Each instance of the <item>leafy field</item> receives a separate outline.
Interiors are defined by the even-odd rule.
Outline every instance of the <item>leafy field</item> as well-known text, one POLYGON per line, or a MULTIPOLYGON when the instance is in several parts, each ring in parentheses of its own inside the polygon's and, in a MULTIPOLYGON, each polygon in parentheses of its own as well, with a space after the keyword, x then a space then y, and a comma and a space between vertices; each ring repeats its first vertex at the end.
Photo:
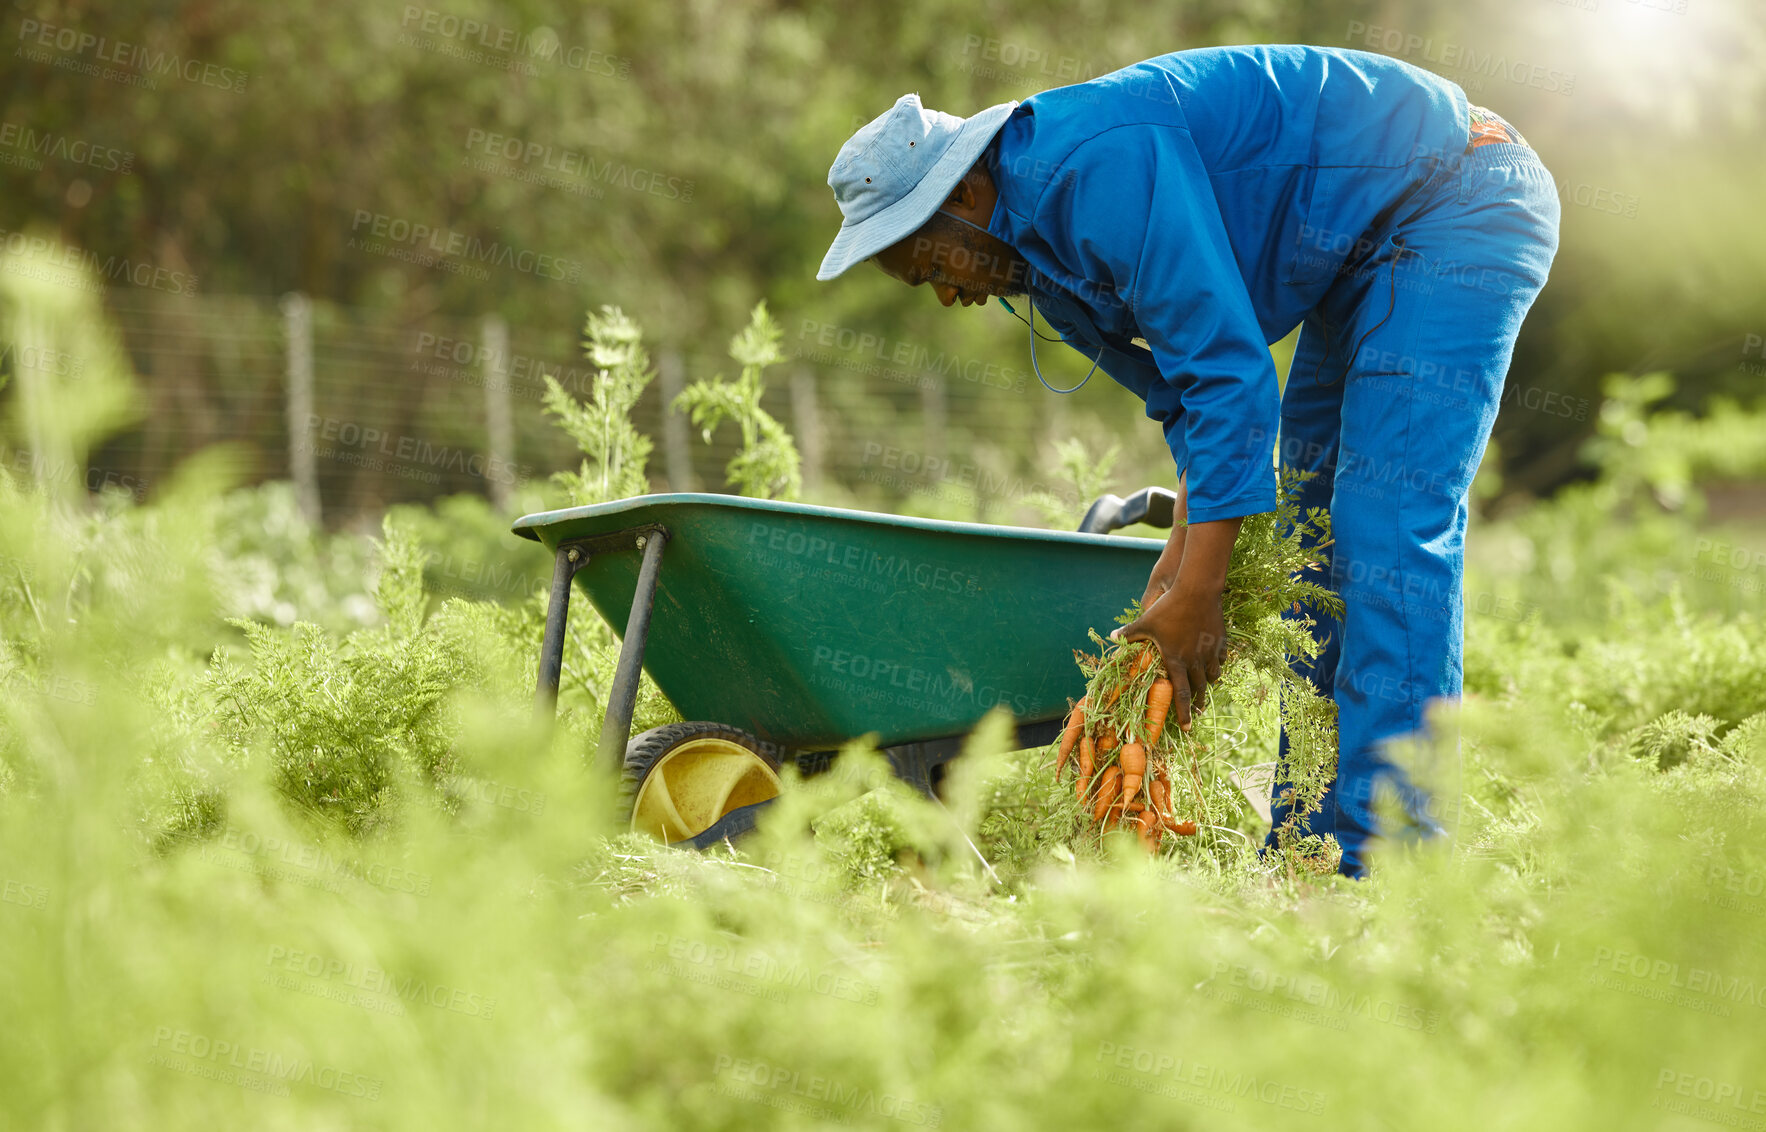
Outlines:
MULTIPOLYGON (((1308 1118, 1379 1128, 1766 1127, 1766 657, 1758 526, 1712 523, 1700 485, 1762 477, 1762 414, 1731 405, 1703 423, 1651 412, 1651 384, 1614 379, 1585 486, 1474 528, 1464 707, 1406 756, 1432 783, 1452 844, 1385 853, 1367 882, 1292 878, 1249 857, 1142 857, 1129 837, 1088 841, 1040 752, 1007 752, 1003 720, 984 723, 935 804, 911 796, 862 745, 788 793, 740 853, 684 854, 620 832, 616 785, 585 769, 613 656, 611 634, 579 617, 558 727, 546 735, 529 718, 545 555, 496 533, 505 518, 468 499, 394 513, 377 543, 305 529, 282 487, 233 488, 224 452, 196 462, 148 505, 0 475, 0 1014, 0 1128, 1055 1128, 1265 1128, 1308 1118), (499 564, 496 584, 446 563, 475 553, 499 564)), ((78 396, 36 403, 30 426, 78 455, 114 424, 96 362, 78 396)), ((745 372, 726 409, 766 450, 732 473, 789 487, 794 467, 766 425, 741 419, 745 372)), ((653 688, 640 700, 639 728, 674 718, 653 688)), ((1274 748, 1269 719, 1246 716, 1251 753, 1274 748)), ((597 359, 611 377, 645 360, 617 351, 597 359)), ((745 368, 765 365, 764 335, 748 338, 745 368)))

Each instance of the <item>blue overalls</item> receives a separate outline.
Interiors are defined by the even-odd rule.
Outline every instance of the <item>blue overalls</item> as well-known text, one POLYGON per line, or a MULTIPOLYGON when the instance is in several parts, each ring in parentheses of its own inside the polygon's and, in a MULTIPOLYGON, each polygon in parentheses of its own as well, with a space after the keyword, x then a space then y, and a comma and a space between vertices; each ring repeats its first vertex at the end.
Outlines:
POLYGON ((1406 787, 1382 749, 1385 740, 1422 730, 1426 703, 1461 692, 1463 547, 1469 489, 1492 428, 1517 332, 1556 254, 1559 205, 1551 177, 1528 146, 1511 142, 1467 148, 1472 112, 1459 86, 1397 60, 1360 52, 1302 47, 1230 47, 1173 53, 1025 100, 1007 121, 985 157, 1001 195, 988 229, 1029 261, 1034 304, 1065 340, 1144 400, 1186 478, 1191 523, 1271 511, 1275 504, 1274 451, 1282 464, 1319 473, 1303 490, 1302 507, 1328 506, 1333 520, 1330 583, 1346 603, 1341 622, 1311 611, 1327 644, 1309 675, 1339 706, 1339 778, 1309 827, 1342 843, 1344 873, 1362 875, 1380 782, 1406 787), (1303 330, 1284 391, 1267 348, 1299 324, 1303 330))

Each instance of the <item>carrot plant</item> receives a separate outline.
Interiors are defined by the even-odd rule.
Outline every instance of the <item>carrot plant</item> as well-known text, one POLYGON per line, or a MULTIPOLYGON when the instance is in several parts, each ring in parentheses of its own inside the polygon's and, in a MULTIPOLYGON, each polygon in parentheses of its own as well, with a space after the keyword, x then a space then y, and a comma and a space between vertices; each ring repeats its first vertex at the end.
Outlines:
POLYGON ((763 371, 785 357, 779 345, 783 333, 762 302, 754 307, 749 326, 731 340, 730 354, 741 366, 740 376, 733 383, 718 376, 692 383, 674 400, 674 411, 688 413, 708 444, 714 429, 726 419, 736 423, 741 433, 742 447, 726 468, 727 482, 745 496, 795 500, 802 488, 799 452, 784 426, 759 405, 764 392, 763 371))
MULTIPOLYGON (((1302 473, 1283 475, 1278 510, 1246 519, 1235 545, 1221 601, 1228 639, 1220 684, 1210 691, 1207 710, 1195 714, 1191 732, 1165 726, 1173 694, 1155 645, 1149 642, 1115 643, 1093 632, 1096 654, 1075 654, 1088 685, 1053 753, 1057 780, 1078 749, 1073 795, 1089 812, 1094 838, 1119 826, 1132 826, 1144 848, 1155 851, 1163 842, 1181 858, 1207 857, 1211 868, 1249 867, 1260 830, 1260 819, 1240 788, 1258 745, 1251 732, 1279 724, 1289 735, 1288 757, 1276 768, 1277 780, 1289 784, 1291 813, 1274 836, 1282 866, 1312 873, 1333 871, 1337 849, 1329 839, 1299 832, 1306 817, 1316 811, 1336 768, 1335 707, 1292 664, 1297 659, 1312 660, 1320 650, 1310 618, 1283 618, 1287 609, 1341 610, 1341 601, 1320 583, 1330 543, 1328 515, 1317 508, 1302 515, 1291 497, 1302 473), (1266 709, 1273 699, 1280 713, 1266 709)), ((1118 620, 1126 625, 1141 613, 1136 603, 1118 620)))
POLYGON ((653 444, 631 424, 629 413, 654 377, 637 324, 616 307, 604 307, 600 313, 589 313, 585 326, 584 355, 599 368, 592 382, 588 405, 581 404, 550 375, 546 375, 545 409, 580 447, 585 458, 579 470, 555 473, 552 481, 566 493, 572 505, 602 502, 643 494, 649 489, 645 466, 653 444))

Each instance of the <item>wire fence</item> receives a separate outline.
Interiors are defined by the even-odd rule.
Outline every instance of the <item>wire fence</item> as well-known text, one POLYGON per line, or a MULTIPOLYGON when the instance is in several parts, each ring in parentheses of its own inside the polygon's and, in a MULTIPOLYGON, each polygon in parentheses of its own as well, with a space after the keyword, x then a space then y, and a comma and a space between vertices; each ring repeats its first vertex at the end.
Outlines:
MULTIPOLYGON (((249 480, 293 479, 308 509, 334 523, 373 513, 391 504, 469 491, 505 502, 522 486, 578 463, 581 456, 541 408, 547 375, 581 398, 589 395, 594 375, 574 328, 505 325, 499 318, 410 317, 287 296, 174 296, 132 289, 108 294, 106 306, 139 378, 146 404, 140 422, 92 456, 107 479, 152 488, 189 455, 214 445, 229 445, 249 480)), ((1061 399, 1032 402, 1021 373, 962 359, 898 356, 881 363, 863 343, 823 334, 830 344, 786 333, 787 362, 769 371, 765 407, 790 428, 804 457, 805 486, 811 499, 888 505, 912 498, 918 510, 999 520, 1040 492, 1063 493, 1033 471, 1068 425, 1061 399)), ((632 413, 635 426, 656 442, 650 469, 653 490, 723 490, 724 468, 739 446, 733 427, 704 440, 666 406, 685 383, 700 376, 690 360, 664 351, 655 358, 659 374, 632 413)), ((733 371, 727 358, 710 370, 733 371)))

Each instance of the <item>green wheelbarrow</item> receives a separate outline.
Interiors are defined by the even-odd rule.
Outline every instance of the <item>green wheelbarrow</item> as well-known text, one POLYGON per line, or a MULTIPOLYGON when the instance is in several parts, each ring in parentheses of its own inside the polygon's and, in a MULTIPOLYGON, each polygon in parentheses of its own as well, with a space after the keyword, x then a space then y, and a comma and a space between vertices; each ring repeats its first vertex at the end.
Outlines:
POLYGON ((596 757, 633 783, 633 825, 672 843, 701 848, 746 832, 780 788, 779 770, 788 759, 813 774, 846 742, 871 733, 897 775, 930 794, 967 734, 990 710, 1003 705, 1014 716, 1020 748, 1052 740, 1083 682, 1068 658, 1141 592, 1163 543, 1107 533, 1136 522, 1170 526, 1172 493, 1151 487, 1125 500, 1108 495, 1094 503, 1077 533, 932 520, 714 494, 660 494, 524 516, 512 530, 545 546, 556 556, 536 690, 536 710, 547 719, 554 713, 573 581, 611 626, 625 626, 596 757), (645 670, 687 720, 628 738, 641 670, 645 670))

